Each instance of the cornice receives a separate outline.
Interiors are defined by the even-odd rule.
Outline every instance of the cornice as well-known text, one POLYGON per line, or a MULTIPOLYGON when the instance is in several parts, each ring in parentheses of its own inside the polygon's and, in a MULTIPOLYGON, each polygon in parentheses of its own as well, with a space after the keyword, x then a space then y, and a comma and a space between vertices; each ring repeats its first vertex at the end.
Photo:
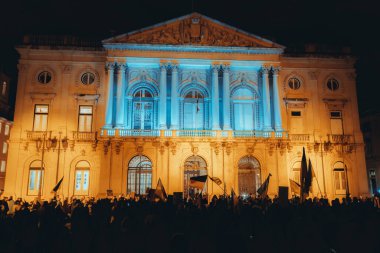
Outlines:
POLYGON ((285 49, 279 48, 264 48, 242 47, 222 47, 208 46, 170 45, 143 44, 139 44, 123 43, 124 44, 116 43, 109 43, 103 45, 105 49, 110 50, 117 50, 140 51, 151 51, 174 52, 181 52, 204 53, 215 53, 238 54, 282 54, 285 49))

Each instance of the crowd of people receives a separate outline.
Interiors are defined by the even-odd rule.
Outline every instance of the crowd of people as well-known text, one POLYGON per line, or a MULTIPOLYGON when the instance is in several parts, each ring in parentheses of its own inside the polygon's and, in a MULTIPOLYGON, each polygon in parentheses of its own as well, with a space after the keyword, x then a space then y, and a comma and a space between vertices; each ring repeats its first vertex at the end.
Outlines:
POLYGON ((379 198, 348 198, 341 201, 337 199, 330 202, 326 199, 307 199, 302 203, 296 198, 290 199, 285 203, 277 198, 270 199, 218 197, 214 196, 211 200, 197 198, 184 200, 170 198, 166 201, 151 201, 143 197, 130 198, 121 196, 99 199, 90 198, 83 199, 40 201, 27 202, 10 198, 0 200, 0 252, 109 252, 164 253, 269 252, 290 252, 294 253, 317 252, 335 253, 346 252, 380 252, 380 244, 378 240, 380 220, 379 198))

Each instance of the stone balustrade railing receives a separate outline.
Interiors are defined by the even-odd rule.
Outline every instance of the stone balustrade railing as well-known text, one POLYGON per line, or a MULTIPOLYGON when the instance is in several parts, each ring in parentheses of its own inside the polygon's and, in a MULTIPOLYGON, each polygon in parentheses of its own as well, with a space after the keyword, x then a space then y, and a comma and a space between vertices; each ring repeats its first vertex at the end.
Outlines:
POLYGON ((120 138, 133 137, 196 137, 219 138, 258 138, 288 138, 288 133, 284 131, 279 132, 271 131, 259 131, 229 130, 165 130, 146 130, 124 129, 102 129, 100 135, 102 137, 116 137, 120 138))

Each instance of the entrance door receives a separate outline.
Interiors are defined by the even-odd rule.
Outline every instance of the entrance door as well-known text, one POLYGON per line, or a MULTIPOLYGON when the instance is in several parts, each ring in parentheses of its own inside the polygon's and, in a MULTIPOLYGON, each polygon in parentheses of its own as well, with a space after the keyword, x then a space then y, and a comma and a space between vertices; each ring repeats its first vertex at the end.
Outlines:
MULTIPOLYGON (((190 180, 191 177, 198 176, 207 175, 207 166, 205 161, 202 157, 198 156, 191 156, 185 161, 184 170, 184 198, 185 198, 189 197, 194 198, 196 194, 201 192, 201 190, 194 188, 189 186, 190 180)), ((202 192, 202 194, 207 194, 207 182, 202 192)))
POLYGON ((261 183, 261 167, 257 159, 251 156, 246 156, 242 158, 241 158, 238 165, 238 176, 239 194, 244 197, 246 197, 250 195, 257 195, 256 190, 260 187, 261 183))

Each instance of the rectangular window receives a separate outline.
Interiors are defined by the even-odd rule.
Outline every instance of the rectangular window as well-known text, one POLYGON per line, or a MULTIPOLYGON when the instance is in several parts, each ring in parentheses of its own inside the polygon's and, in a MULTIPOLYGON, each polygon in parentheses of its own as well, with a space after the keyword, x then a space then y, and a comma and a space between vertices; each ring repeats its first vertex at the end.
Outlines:
POLYGON ((0 170, 1 173, 5 173, 6 167, 6 161, 2 160, 4 161, 1 161, 0 170))
POLYGON ((331 130, 331 134, 336 135, 343 135, 343 126, 342 115, 341 111, 330 111, 330 116, 331 130))
POLYGON ((346 172, 343 170, 345 169, 335 169, 334 172, 335 189, 335 193, 338 195, 346 194, 346 172))
POLYGON ((78 127, 78 131, 81 132, 91 132, 92 130, 92 125, 93 111, 92 106, 79 106, 79 112, 78 127))
MULTIPOLYGON (((5 125, 4 132, 5 135, 9 135, 10 126, 9 125, 5 125)), ((0 132, 1 132, 1 131, 0 130, 0 132)))
MULTIPOLYGON (((28 195, 38 195, 40 186, 42 185, 41 182, 43 179, 44 170, 41 170, 37 168, 31 168, 29 174, 28 195)), ((41 188, 41 192, 42 194, 42 190, 41 188)))
POLYGON ((33 130, 36 131, 46 131, 47 129, 49 106, 47 105, 35 105, 34 117, 33 130))
POLYGON ((5 96, 7 87, 7 83, 4 81, 2 85, 2 95, 5 96))
POLYGON ((301 116, 301 111, 291 111, 291 116, 297 117, 301 116))
POLYGON ((85 169, 87 170, 80 169, 82 170, 76 170, 75 177, 75 195, 88 195, 89 187, 89 170, 85 169))
POLYGON ((7 142, 3 142, 3 144, 2 153, 5 154, 7 153, 8 145, 8 143, 7 142))

